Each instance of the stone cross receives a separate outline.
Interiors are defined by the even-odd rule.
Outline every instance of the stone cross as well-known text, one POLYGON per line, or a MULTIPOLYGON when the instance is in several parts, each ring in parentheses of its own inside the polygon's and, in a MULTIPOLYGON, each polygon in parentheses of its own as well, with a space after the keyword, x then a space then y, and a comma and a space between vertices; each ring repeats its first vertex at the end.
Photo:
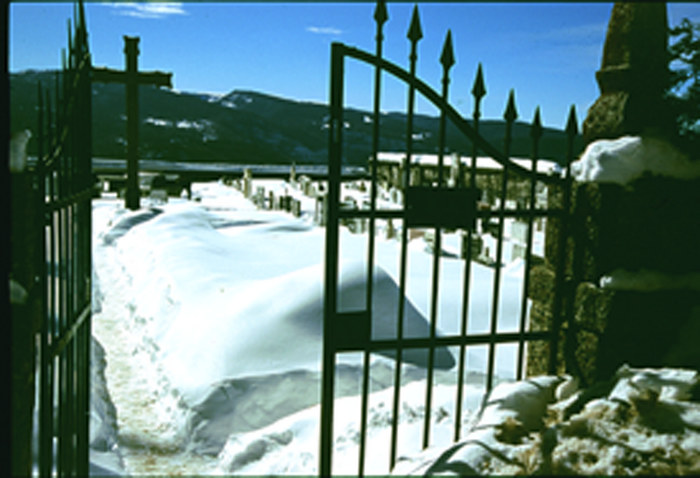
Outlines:
POLYGON ((126 67, 124 71, 114 70, 106 68, 93 68, 93 81, 108 83, 122 83, 126 85, 127 147, 127 176, 126 207, 132 210, 140 208, 140 194, 138 178, 139 164, 138 144, 139 140, 139 107, 138 86, 148 84, 172 88, 172 73, 154 72, 138 72, 139 37, 124 36, 125 48, 124 48, 126 67))
POLYGON ((613 5, 604 46, 601 68, 595 75, 602 94, 590 108, 583 124, 583 134, 586 142, 607 138, 617 138, 626 134, 640 134, 645 131, 666 129, 668 121, 662 102, 662 95, 668 79, 667 34, 667 16, 665 2, 618 2, 613 5))

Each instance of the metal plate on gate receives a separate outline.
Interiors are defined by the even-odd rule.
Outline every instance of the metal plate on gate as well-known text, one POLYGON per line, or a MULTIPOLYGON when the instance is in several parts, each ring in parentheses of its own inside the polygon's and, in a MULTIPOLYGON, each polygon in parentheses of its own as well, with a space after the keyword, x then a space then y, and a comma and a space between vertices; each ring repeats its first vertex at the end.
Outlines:
POLYGON ((474 229, 475 223, 477 198, 480 197, 480 190, 470 188, 446 188, 415 186, 406 189, 405 204, 405 220, 407 227, 435 227, 459 229, 474 229))
POLYGON ((335 316, 334 326, 335 346, 336 350, 346 352, 363 350, 369 343, 371 339, 371 327, 370 314, 366 311, 354 311, 352 312, 337 313, 335 316))

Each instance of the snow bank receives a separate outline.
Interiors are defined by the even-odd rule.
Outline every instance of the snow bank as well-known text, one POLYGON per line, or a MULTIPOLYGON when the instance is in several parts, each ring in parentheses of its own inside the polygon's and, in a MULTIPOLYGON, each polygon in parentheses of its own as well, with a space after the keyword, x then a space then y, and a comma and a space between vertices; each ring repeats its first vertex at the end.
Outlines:
MULTIPOLYGON (((320 406, 314 406, 284 418, 265 428, 247 433, 236 433, 231 435, 219 456, 220 463, 217 472, 224 474, 249 475, 316 474, 318 462, 320 406)), ((360 399, 359 395, 335 399, 333 474, 358 475, 360 399)), ((365 473, 371 475, 389 473, 390 429, 392 414, 393 389, 388 389, 370 394, 369 400, 365 473)), ((399 415, 399 456, 410 456, 420 451, 425 412, 422 404, 425 383, 414 382, 402 387, 402 399, 399 415)), ((454 398, 456 394, 456 387, 437 385, 434 390, 434 401, 432 411, 432 442, 438 446, 445 446, 451 442, 454 423, 454 398)), ((473 406, 477 397, 481 397, 483 388, 465 385, 465 403, 473 406)))
POLYGON ((593 182, 627 184, 646 173, 680 179, 695 179, 700 178, 700 161, 691 161, 688 157, 666 141, 651 137, 625 136, 614 140, 598 140, 588 145, 581 158, 571 165, 571 171, 574 178, 580 182, 593 182))
MULTIPOLYGON (((309 422, 281 427, 277 436, 251 446, 261 435, 253 435, 294 415, 304 422, 303 413, 319 402, 324 232, 307 217, 297 218, 279 211, 260 211, 238 191, 219 183, 193 184, 194 202, 172 198, 166 203, 151 208, 147 199, 140 211, 126 212, 117 200, 95 200, 93 205, 95 284, 99 284, 93 330, 108 351, 108 379, 119 414, 119 439, 128 472, 173 473, 201 473, 212 468, 212 455, 222 450, 232 434, 245 444, 222 469, 280 471, 275 463, 287 463, 287 468, 313 473, 317 464, 318 439, 309 422), (291 426, 294 438, 285 445, 291 426)), ((372 335, 378 339, 395 335, 400 251, 397 240, 377 239, 372 335)), ((409 243, 405 335, 415 337, 428 336, 427 314, 430 309, 432 256, 426 253, 422 237, 409 243)), ((405 350, 401 390, 410 433, 401 431, 401 454, 417 453, 422 425, 420 404, 424 401, 426 352, 405 350)), ((365 301, 365 263, 345 259, 366 257, 366 236, 340 229, 341 278, 339 302, 343 310, 359 310, 365 301)), ((436 325, 447 334, 460 332, 464 262, 458 258, 442 258, 440 272, 440 304, 436 325)), ((456 394, 453 350, 439 349, 436 358, 436 382, 446 395, 436 400, 435 414, 435 444, 450 443, 449 413, 456 394), (450 380, 438 379, 444 373, 450 380)), ((488 332, 490 325, 494 269, 472 263, 468 333, 488 332)), ((517 264, 502 275, 497 330, 501 332, 518 330, 523 272, 517 264)), ((361 354, 341 354, 338 359, 338 397, 359 394, 361 354)), ((393 387, 393 361, 389 352, 386 357, 371 355, 372 400, 393 387)), ((337 443, 338 463, 357 464, 357 426, 348 422, 337 443)), ((376 458, 388 473, 388 406, 375 405, 375 441, 387 456, 376 458)), ((518 349, 513 343, 496 346, 496 374, 513 377, 518 349)), ((487 346, 468 347, 466 362, 468 371, 485 371, 487 346)), ((467 395, 464 410, 476 408, 481 388, 467 395)), ((319 411, 309 412, 317 423, 319 411)))
POLYGON ((436 474, 487 475, 504 474, 631 475, 698 474, 700 470, 700 375, 694 370, 664 368, 656 369, 622 366, 611 381, 602 382, 568 396, 575 385, 573 381, 562 382, 556 377, 539 377, 522 382, 503 384, 495 388, 478 414, 466 438, 459 443, 448 448, 428 450, 414 458, 401 462, 392 472, 397 475, 414 474, 429 475, 436 474), (562 397, 557 403, 551 403, 556 396, 562 397), (567 388, 569 393, 563 393, 562 388, 567 388))
MULTIPOLYGON (((215 455, 221 451, 230 435, 262 429, 285 417, 320 403, 321 375, 319 371, 293 370, 284 373, 229 379, 212 385, 204 400, 193 408, 188 421, 189 449, 197 453, 215 455)), ((336 368, 336 397, 355 396, 361 391, 362 367, 355 363, 339 362, 336 368)), ((394 361, 373 354, 370 363, 370 391, 377 391, 392 387, 394 378, 394 361)), ((402 367, 402 384, 425 379, 425 370, 405 363, 402 367)))
POLYGON ((700 291, 700 273, 669 273, 658 271, 643 269, 636 271, 631 271, 623 269, 616 269, 609 274, 600 278, 600 286, 603 288, 621 290, 651 291, 670 290, 691 290, 700 291))
MULTIPOLYGON (((206 388, 211 384, 227 378, 260 375, 298 369, 317 370, 321 360, 323 267, 319 264, 296 269, 302 260, 289 253, 289 242, 311 238, 321 242, 320 231, 289 220, 228 223, 229 229, 239 229, 226 236, 214 229, 212 215, 200 207, 176 207, 157 217, 149 213, 128 215, 104 236, 106 243, 123 230, 123 224, 132 225, 151 215, 148 224, 132 231, 117 244, 126 266, 136 295, 134 302, 135 316, 144 323, 144 331, 155 344, 174 385, 191 405, 200 401, 206 388), (274 251, 275 239, 261 241, 263 235, 280 235, 280 250, 274 251)), ((379 267, 375 272, 374 316, 373 335, 377 338, 390 338, 396 329, 397 284, 379 267)), ((346 263, 342 269, 339 299, 341 310, 358 310, 364 306, 365 268, 361 263, 346 263)), ((407 337, 426 337, 429 332, 428 322, 410 301, 406 300, 405 328, 407 337)), ((435 362, 438 367, 452 368, 454 360, 446 349, 438 349, 435 362)), ((425 354, 407 350, 403 359, 425 366, 425 354)))
POLYGON ((559 377, 543 376, 529 379, 525 381, 499 384, 491 392, 487 400, 476 415, 465 438, 437 456, 435 450, 429 450, 421 455, 401 461, 393 471, 394 475, 417 474, 436 474, 450 471, 459 474, 489 474, 497 471, 492 466, 498 462, 510 464, 516 462, 516 454, 523 449, 520 445, 530 432, 541 429, 548 404, 553 401, 556 386, 563 381, 559 377))
POLYGON ((90 436, 89 440, 90 452, 90 475, 96 475, 118 476, 124 474, 124 465, 118 445, 117 428, 117 413, 108 390, 105 375, 106 362, 104 349, 98 341, 93 337, 91 343, 91 353, 90 366, 91 370, 90 385, 90 422, 89 426, 90 436))

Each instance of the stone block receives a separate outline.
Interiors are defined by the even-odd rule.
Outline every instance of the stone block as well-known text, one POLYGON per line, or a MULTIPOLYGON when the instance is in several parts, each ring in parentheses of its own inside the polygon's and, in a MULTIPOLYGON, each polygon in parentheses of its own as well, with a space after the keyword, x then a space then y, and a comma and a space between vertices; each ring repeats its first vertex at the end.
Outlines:
POLYGON ((544 266, 536 266, 531 268, 529 278, 528 297, 533 300, 547 305, 551 311, 551 305, 554 297, 555 283, 555 273, 550 267, 544 266))
POLYGON ((599 288, 595 284, 588 282, 583 282, 577 286, 574 308, 575 312, 574 319, 578 327, 585 330, 599 334, 604 333, 606 329, 612 301, 615 295, 614 291, 599 288))

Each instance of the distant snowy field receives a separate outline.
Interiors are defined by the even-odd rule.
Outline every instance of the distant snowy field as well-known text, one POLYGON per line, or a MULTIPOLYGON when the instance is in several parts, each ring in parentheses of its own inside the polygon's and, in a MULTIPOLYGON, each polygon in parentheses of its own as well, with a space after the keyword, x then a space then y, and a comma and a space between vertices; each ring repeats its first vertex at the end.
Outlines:
MULTIPOLYGON (((236 189, 218 182, 192 185, 197 202, 171 198, 166 204, 143 199, 141 211, 123 210, 123 201, 109 196, 93 201, 94 316, 92 333, 105 349, 107 386, 117 410, 120 451, 129 474, 311 474, 317 471, 322 319, 322 294, 325 229, 313 224, 314 201, 303 197, 300 219, 284 212, 259 210, 236 189)), ((357 474, 360 407, 361 354, 344 354, 338 359, 334 473, 357 474)), ((367 473, 388 472, 394 360, 372 354, 367 473)), ((416 353, 402 369, 399 457, 420 452, 425 393, 424 354, 416 353)), ((447 234, 441 266, 438 329, 443 333, 458 334, 461 320, 464 261, 455 257, 460 237, 447 234)), ((432 258, 426 239, 419 237, 409 243, 407 291, 413 310, 407 317, 412 335, 421 335, 429 310, 432 258)), ((449 445, 453 436, 457 368, 436 371, 432 412, 431 445, 449 445)), ((400 246, 396 239, 385 239, 379 230, 375 263, 380 267, 374 307, 396 308, 400 246)), ((521 259, 512 261, 506 249, 502 279, 498 331, 516 331, 519 324, 523 268, 521 259)), ((341 228, 340 241, 342 273, 340 300, 352 303, 357 295, 356 272, 365 270, 367 236, 341 228)), ((491 314, 493 269, 472 263, 468 332, 487 333, 491 314)), ((468 347, 464 423, 480 403, 487 358, 486 346, 468 347)), ((496 348, 496 371, 501 379, 513 379, 518 346, 506 343, 496 348)), ((300 191, 280 181, 259 181, 267 189, 284 190, 301 198, 300 191)), ((390 318, 382 330, 395 330, 390 318)), ((541 247, 541 237, 537 236, 535 247, 541 247)), ((460 351, 450 350, 456 360, 460 351)))

